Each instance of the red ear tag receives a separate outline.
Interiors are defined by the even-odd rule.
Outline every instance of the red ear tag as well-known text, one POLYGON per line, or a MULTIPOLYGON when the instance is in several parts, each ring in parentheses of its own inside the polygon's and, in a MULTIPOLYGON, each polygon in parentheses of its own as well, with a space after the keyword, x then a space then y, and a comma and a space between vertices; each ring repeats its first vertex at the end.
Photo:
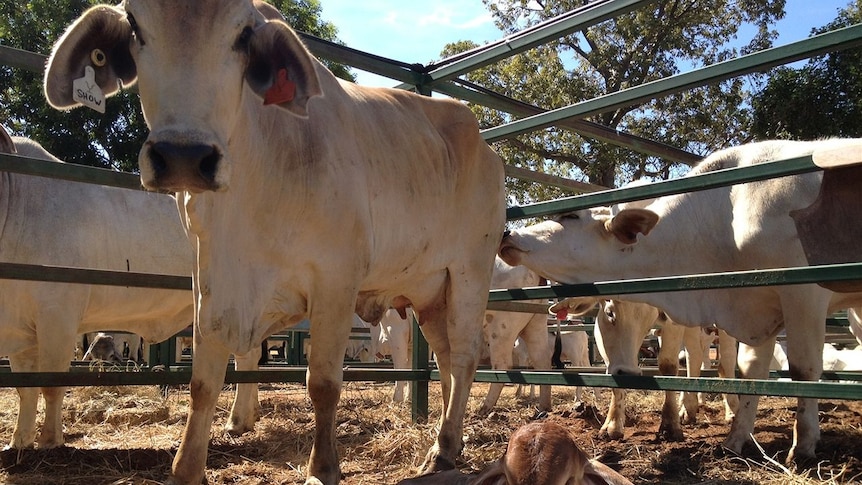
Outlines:
POLYGON ((568 314, 568 309, 564 309, 557 312, 556 311, 556 316, 557 320, 563 321, 567 318, 568 314))
POLYGON ((277 73, 277 78, 275 82, 266 92, 264 96, 264 105, 286 103, 291 101, 294 99, 296 91, 296 84, 288 79, 286 69, 282 68, 277 73))

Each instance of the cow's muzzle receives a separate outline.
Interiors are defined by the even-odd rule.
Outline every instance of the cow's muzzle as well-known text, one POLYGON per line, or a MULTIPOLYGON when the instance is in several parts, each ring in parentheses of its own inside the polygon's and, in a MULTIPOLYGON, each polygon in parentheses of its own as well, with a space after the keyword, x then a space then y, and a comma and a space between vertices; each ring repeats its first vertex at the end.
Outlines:
POLYGON ((218 148, 212 145, 200 144, 182 144, 170 142, 154 142, 145 147, 146 157, 152 169, 153 179, 150 183, 151 188, 174 191, 188 191, 192 192, 213 191, 220 189, 216 177, 222 156, 218 148))

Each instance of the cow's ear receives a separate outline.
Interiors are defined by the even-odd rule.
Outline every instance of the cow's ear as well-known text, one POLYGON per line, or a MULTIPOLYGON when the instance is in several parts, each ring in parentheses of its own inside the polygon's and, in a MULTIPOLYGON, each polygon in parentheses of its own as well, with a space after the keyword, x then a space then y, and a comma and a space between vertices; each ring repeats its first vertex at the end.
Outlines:
POLYGON ((620 241, 626 244, 635 244, 639 233, 647 235, 657 223, 659 219, 658 215, 650 210, 642 209, 625 209, 604 223, 606 230, 620 241))
POLYGON ((132 28, 123 11, 116 7, 105 5, 97 5, 86 11, 76 22, 71 25, 56 43, 48 60, 44 81, 45 95, 50 105, 58 109, 68 109, 81 105, 73 96, 73 81, 84 77, 87 66, 94 70, 94 79, 106 97, 117 92, 121 84, 128 86, 134 83, 137 77, 136 67, 129 49, 132 32, 132 28))
POLYGON ((263 104, 274 104, 286 109, 298 116, 307 117, 307 103, 310 98, 322 94, 312 57, 296 34, 285 23, 278 21, 268 21, 255 28, 248 45, 249 61, 246 73, 246 80, 250 88, 263 98, 263 104))
POLYGON ((11 138, 4 126, 0 124, 0 153, 16 153, 17 151, 11 138))

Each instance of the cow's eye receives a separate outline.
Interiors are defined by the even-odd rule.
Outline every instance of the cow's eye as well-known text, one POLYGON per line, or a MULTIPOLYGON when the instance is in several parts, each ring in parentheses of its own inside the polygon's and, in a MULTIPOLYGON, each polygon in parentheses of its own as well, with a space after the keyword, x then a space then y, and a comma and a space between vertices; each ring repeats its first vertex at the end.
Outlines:
POLYGON ((250 41, 254 31, 251 26, 246 26, 239 35, 236 42, 237 48, 244 50, 248 47, 250 41))
POLYGON ((564 213, 559 215, 557 219, 561 221, 564 220, 577 220, 581 217, 575 212, 570 212, 568 213, 564 213))

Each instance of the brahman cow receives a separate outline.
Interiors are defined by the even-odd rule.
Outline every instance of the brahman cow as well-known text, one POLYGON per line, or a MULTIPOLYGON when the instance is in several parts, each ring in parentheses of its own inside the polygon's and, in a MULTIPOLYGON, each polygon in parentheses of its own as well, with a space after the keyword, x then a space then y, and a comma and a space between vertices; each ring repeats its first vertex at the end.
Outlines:
MULTIPOLYGON (((0 203, 0 216, 4 221, 0 242, 0 252, 5 262, 177 275, 191 274, 193 256, 188 238, 182 229, 173 198, 166 195, 4 172, 0 178, 0 192, 7 194, 0 203)), ((12 370, 24 372, 69 370, 70 354, 57 351, 69 347, 79 334, 106 329, 134 332, 150 342, 160 342, 185 328, 193 318, 193 299, 188 291, 0 279, 0 328, 4 337, 0 342, 0 354, 8 353, 12 370)), ((9 447, 21 449, 33 446, 36 436, 36 417, 40 388, 19 388, 19 414, 9 447)), ((39 448, 53 448, 63 444, 62 421, 62 403, 65 387, 41 388, 45 403, 45 417, 38 443, 39 448)), ((234 434, 252 429, 259 409, 256 384, 247 384, 247 390, 239 391, 226 428, 234 434)), ((62 163, 34 141, 19 137, 11 137, 0 125, 0 149, 17 154, 62 163)), ((257 356, 253 353, 236 359, 237 369, 256 370, 257 356)))
MULTIPOLYGON (((809 264, 794 217, 818 200, 823 174, 812 173, 658 198, 645 209, 624 209, 614 216, 608 208, 581 209, 511 233, 501 244, 500 255, 511 264, 523 264, 555 280, 566 283, 715 272, 805 266, 809 264)), ((815 284, 798 285, 625 295, 624 299, 647 303, 663 309, 674 322, 692 326, 714 324, 740 340, 739 366, 743 377, 766 378, 776 335, 784 327, 786 331, 793 379, 817 381, 821 374, 825 316, 836 310, 860 305, 862 292, 834 292, 815 284)), ((705 159, 692 173, 756 164, 764 161, 846 150, 855 155, 862 141, 834 139, 810 142, 768 141, 720 151, 705 159)), ((813 458, 819 435, 817 399, 799 398, 794 439, 787 461, 805 462, 813 458)), ((724 446, 738 453, 753 433, 757 396, 741 396, 739 408, 724 446)))
MULTIPOLYGON (((596 317, 595 335, 597 346, 607 366, 607 373, 613 375, 641 375, 642 371, 638 364, 638 354, 644 338, 655 325, 660 326, 663 341, 658 354, 658 368, 662 375, 677 376, 679 367, 678 350, 682 344, 688 352, 687 369, 688 377, 699 377, 702 363, 710 358, 702 351, 701 327, 685 327, 674 323, 662 312, 650 305, 618 300, 606 300, 593 297, 575 297, 564 299, 550 307, 549 311, 559 316, 561 312, 582 315, 590 311, 598 304, 599 308, 596 317)), ((684 436, 681 424, 694 424, 699 405, 697 393, 666 391, 662 409, 658 437, 667 440, 682 440, 684 436)), ((626 389, 613 388, 607 414, 599 434, 612 439, 622 439, 624 435, 626 389)), ((733 377, 736 358, 736 342, 724 334, 728 340, 722 341, 726 347, 720 355, 719 375, 733 377)), ((731 421, 738 405, 737 396, 725 396, 725 420, 731 421)))
MULTIPOLYGON (((542 314, 487 310, 484 316, 483 328, 484 338, 488 342, 492 369, 497 370, 507 370, 512 368, 513 360, 513 350, 516 340, 519 336, 523 339, 529 359, 533 368, 541 370, 551 369, 551 350, 548 346, 547 314, 542 314)), ((525 267, 513 267, 496 257, 490 286, 495 289, 516 288, 539 285, 540 276, 525 267)), ((480 409, 477 413, 482 416, 489 414, 498 400, 504 385, 500 383, 492 383, 480 409)), ((549 411, 551 407, 551 387, 543 384, 540 388, 539 411, 549 411)))
POLYGON ((212 0, 191 2, 127 0, 118 6, 98 5, 85 12, 56 43, 45 71, 45 95, 52 106, 67 110, 85 101, 74 88, 76 79, 95 80, 91 87, 107 97, 135 81, 150 133, 138 158, 142 182, 148 189, 176 191, 183 223, 194 243, 195 353, 188 420, 169 483, 199 484, 204 474, 210 428, 230 352, 242 354, 256 348, 264 338, 307 317, 317 350, 310 353, 306 386, 315 410, 316 431, 307 469, 307 483, 336 484, 340 479, 335 434, 335 415, 343 378, 342 361, 355 311, 366 321, 378 320, 387 308, 413 306, 440 367, 443 403, 439 433, 421 468, 424 472, 452 468, 462 447, 463 417, 474 373, 495 250, 505 223, 504 171, 500 159, 481 138, 474 114, 461 103, 392 89, 363 87, 339 80, 311 55, 292 29, 281 20, 268 20, 250 0, 212 0))
POLYGON ((632 485, 630 481, 609 467, 594 459, 589 459, 577 444, 570 432, 560 424, 552 421, 540 421, 524 425, 513 432, 503 456, 480 472, 472 474, 462 474, 455 472, 444 472, 400 481, 397 485, 601 485, 632 485))
MULTIPOLYGON (((0 178, 0 192, 7 194, 0 203, 0 217, 4 221, 0 242, 0 252, 6 262, 180 275, 190 275, 192 267, 192 249, 179 223, 175 203, 170 196, 4 172, 0 178)), ((188 291, 75 284, 0 279, 0 323, 4 337, 0 341, 0 354, 9 354, 12 371, 68 371, 71 355, 57 350, 69 348, 80 333, 109 329, 135 331, 154 342, 164 340, 188 324, 193 317, 192 298, 188 291)), ((45 420, 37 442, 41 449, 63 445, 62 420, 62 402, 65 388, 41 388, 45 401, 45 420)), ((36 437, 36 416, 39 388, 18 388, 21 408, 9 447, 22 448, 32 446, 36 437)), ((4 129, 0 129, 6 150, 14 152, 17 144, 28 157, 59 161, 35 142, 15 137, 15 145, 4 129)))

